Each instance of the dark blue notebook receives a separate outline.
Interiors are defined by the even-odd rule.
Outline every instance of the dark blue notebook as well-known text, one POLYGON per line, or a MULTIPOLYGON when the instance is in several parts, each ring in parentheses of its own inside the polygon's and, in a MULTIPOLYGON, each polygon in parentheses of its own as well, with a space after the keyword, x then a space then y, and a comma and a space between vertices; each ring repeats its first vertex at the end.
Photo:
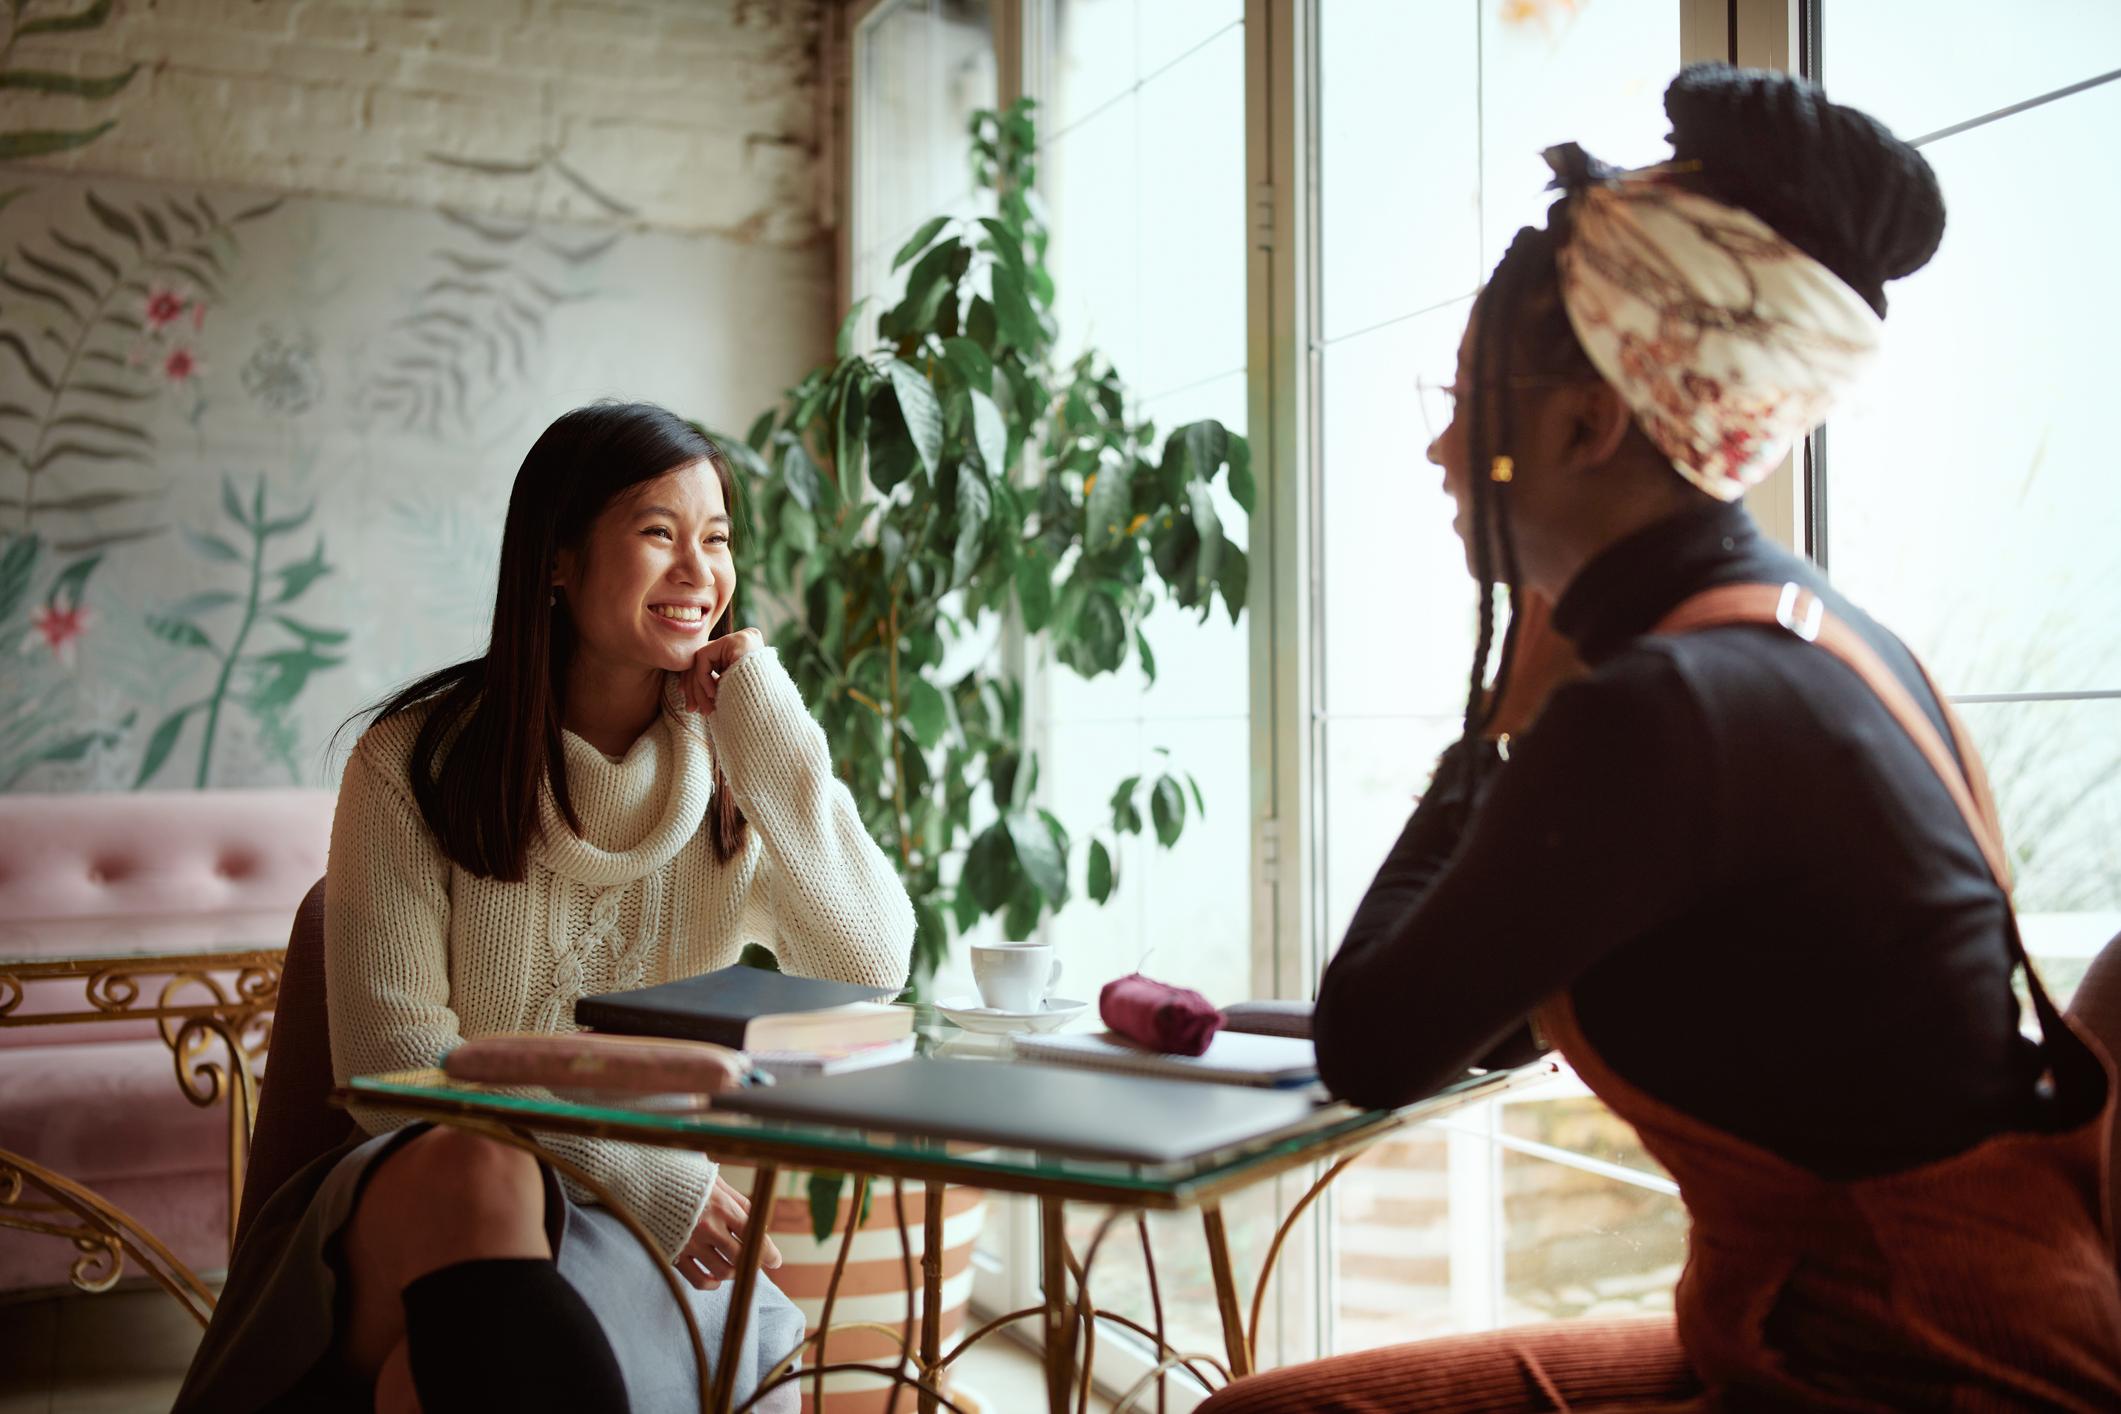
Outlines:
POLYGON ((740 1049, 797 1051, 894 1039, 912 1031, 912 1009, 880 1005, 898 989, 801 977, 735 964, 710 973, 628 991, 587 996, 574 1003, 575 1023, 599 1031, 705 1041, 740 1049))

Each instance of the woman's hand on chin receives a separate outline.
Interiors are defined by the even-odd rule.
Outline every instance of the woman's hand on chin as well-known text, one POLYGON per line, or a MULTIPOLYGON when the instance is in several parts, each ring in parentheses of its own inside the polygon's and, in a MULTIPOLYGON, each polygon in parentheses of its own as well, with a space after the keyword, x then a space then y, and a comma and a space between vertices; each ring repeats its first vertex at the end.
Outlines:
POLYGON ((745 628, 712 640, 697 652, 682 678, 685 701, 691 709, 704 715, 712 713, 715 709, 720 678, 747 654, 764 646, 763 634, 756 628, 745 628))

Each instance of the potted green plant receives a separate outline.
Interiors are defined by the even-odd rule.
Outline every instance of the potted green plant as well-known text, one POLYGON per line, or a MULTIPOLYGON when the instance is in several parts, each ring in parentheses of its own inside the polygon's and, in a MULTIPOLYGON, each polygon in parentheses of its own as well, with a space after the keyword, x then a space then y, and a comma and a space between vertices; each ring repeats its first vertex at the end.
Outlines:
MULTIPOLYGON (((1141 625, 1164 598, 1208 617, 1218 597, 1234 622, 1245 604, 1247 556, 1226 534, 1212 492, 1218 477, 1244 511, 1254 503, 1248 443, 1216 421, 1197 421, 1165 434, 1130 413, 1119 374, 1095 352, 1057 364, 1053 281, 1046 267, 1047 233, 1034 196, 1036 136, 1030 101, 971 122, 973 170, 995 214, 926 221, 896 254, 893 271, 910 266, 903 297, 877 317, 875 345, 857 349, 863 307, 847 312, 832 361, 812 370, 740 440, 719 434, 745 483, 741 605, 763 627, 820 723, 868 827, 898 866, 915 909, 914 990, 924 989, 956 936, 994 917, 1007 938, 1022 939, 1069 899, 1069 832, 1033 801, 1039 764, 1024 736, 1022 678, 1005 654, 991 653, 945 676, 950 646, 1009 615, 1077 674, 1112 673, 1134 656, 1153 680, 1156 662, 1141 625)), ((769 1220, 787 1260, 780 1274, 813 1301, 849 1216, 842 1174, 784 1175, 769 1220)), ((1108 836, 1151 828, 1168 848, 1205 802, 1189 775, 1171 771, 1115 781, 1108 836)), ((1086 892, 1102 905, 1120 884, 1106 837, 1086 843, 1086 892)), ((865 1204, 857 1240, 897 1242, 888 1189, 865 1204)), ((979 1206, 953 1192, 950 1254, 969 1257, 979 1206)))
MULTIPOLYGON (((894 270, 910 266, 904 296, 877 318, 875 347, 855 349, 862 308, 846 315, 834 360, 811 371, 740 440, 722 437, 743 474, 751 554, 741 557, 745 606, 766 631, 820 722, 868 826, 899 866, 917 915, 914 978, 922 986, 947 955, 951 938, 993 915, 1008 938, 1023 939, 1069 898, 1069 832, 1033 802, 1038 760, 1024 739, 1020 673, 998 653, 943 679, 946 650, 994 617, 1011 615, 1064 665, 1085 677, 1115 671, 1134 655, 1153 680, 1155 661, 1141 624, 1162 598, 1208 616, 1218 596, 1234 622, 1245 602, 1248 559, 1226 533, 1211 492, 1219 476, 1240 508, 1254 503, 1248 443, 1216 421, 1196 421, 1159 438, 1153 424, 1130 415, 1119 374, 1095 352, 1055 364, 1054 284, 1044 264, 1048 237, 1034 197, 1035 128, 1028 100, 972 119, 972 164, 996 214, 926 221, 895 255, 894 270)), ((1191 779, 1169 773, 1115 782, 1110 831, 1141 831, 1145 815, 1167 848, 1205 802, 1191 779)), ((1087 844, 1086 889, 1102 905, 1118 886, 1111 847, 1095 836, 1087 844)))

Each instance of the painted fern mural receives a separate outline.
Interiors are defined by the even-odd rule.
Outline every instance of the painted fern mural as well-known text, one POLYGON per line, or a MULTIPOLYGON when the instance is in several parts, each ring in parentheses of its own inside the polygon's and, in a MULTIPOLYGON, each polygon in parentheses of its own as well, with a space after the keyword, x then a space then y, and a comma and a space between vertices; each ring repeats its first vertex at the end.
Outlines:
MULTIPOLYGON (((529 379, 559 311, 596 297, 588 275, 623 239, 623 232, 568 238, 530 221, 443 207, 436 213, 448 230, 447 242, 430 251, 411 310, 399 319, 358 397, 361 413, 385 425, 435 438, 467 435, 490 405, 529 379)), ((561 180, 613 215, 632 215, 634 210, 601 191, 549 150, 533 160, 514 163, 432 154, 434 163, 510 183, 561 180)))
MULTIPOLYGON (((731 360, 714 341, 642 338, 677 311, 712 308, 764 268, 757 253, 652 230, 550 152, 516 163, 436 157, 457 176, 462 205, 445 212, 334 198, 261 194, 0 165, 0 791, 105 791, 329 785, 342 759, 329 751, 343 722, 405 680, 480 648, 489 616, 502 507, 522 452, 558 410, 616 392, 691 407, 704 390, 733 410, 765 399, 799 361, 808 333, 763 318, 772 296, 745 289, 743 357, 731 360), (510 215, 558 205, 592 219, 548 222, 510 215)), ((18 11, 35 19, 84 10, 84 0, 35 0, 18 11)))
POLYGON ((163 527, 149 512, 160 484, 153 406, 164 397, 194 395, 204 365, 199 338, 240 253, 237 231, 280 208, 277 198, 226 212, 205 194, 166 195, 130 201, 83 189, 81 217, 23 241, 0 268, 0 454, 9 474, 0 485, 0 514, 13 529, 43 535, 57 555, 82 553, 157 534, 163 527))

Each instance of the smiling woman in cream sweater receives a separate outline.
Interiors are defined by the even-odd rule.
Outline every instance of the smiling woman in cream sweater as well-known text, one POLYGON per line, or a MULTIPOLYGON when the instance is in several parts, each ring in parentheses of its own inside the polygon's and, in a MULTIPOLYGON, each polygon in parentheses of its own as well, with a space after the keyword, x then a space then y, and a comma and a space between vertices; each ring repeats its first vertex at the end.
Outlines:
MULTIPOLYGON (((712 971, 758 942, 793 973, 896 987, 906 979, 915 921, 901 884, 867 832, 794 685, 754 629, 731 629, 733 483, 719 449, 672 413, 644 405, 599 405, 563 415, 527 457, 510 498, 490 651, 415 684, 386 703, 348 761, 334 824, 324 917, 331 1040, 337 1078, 431 1064, 458 1040, 506 1031, 570 1031, 576 998, 712 971)), ((645 1253, 591 1197, 512 1148, 371 1107, 354 1112, 368 1136, 301 1172, 273 1197, 240 1253, 179 1407, 230 1409, 338 1403, 379 1409, 691 1407, 699 1384, 677 1313, 645 1253)), ((802 1338, 800 1315, 765 1281, 741 1352, 714 1349, 749 1206, 702 1155, 546 1135, 635 1214, 688 1281, 712 1360, 738 1359, 740 1397, 802 1338)))

